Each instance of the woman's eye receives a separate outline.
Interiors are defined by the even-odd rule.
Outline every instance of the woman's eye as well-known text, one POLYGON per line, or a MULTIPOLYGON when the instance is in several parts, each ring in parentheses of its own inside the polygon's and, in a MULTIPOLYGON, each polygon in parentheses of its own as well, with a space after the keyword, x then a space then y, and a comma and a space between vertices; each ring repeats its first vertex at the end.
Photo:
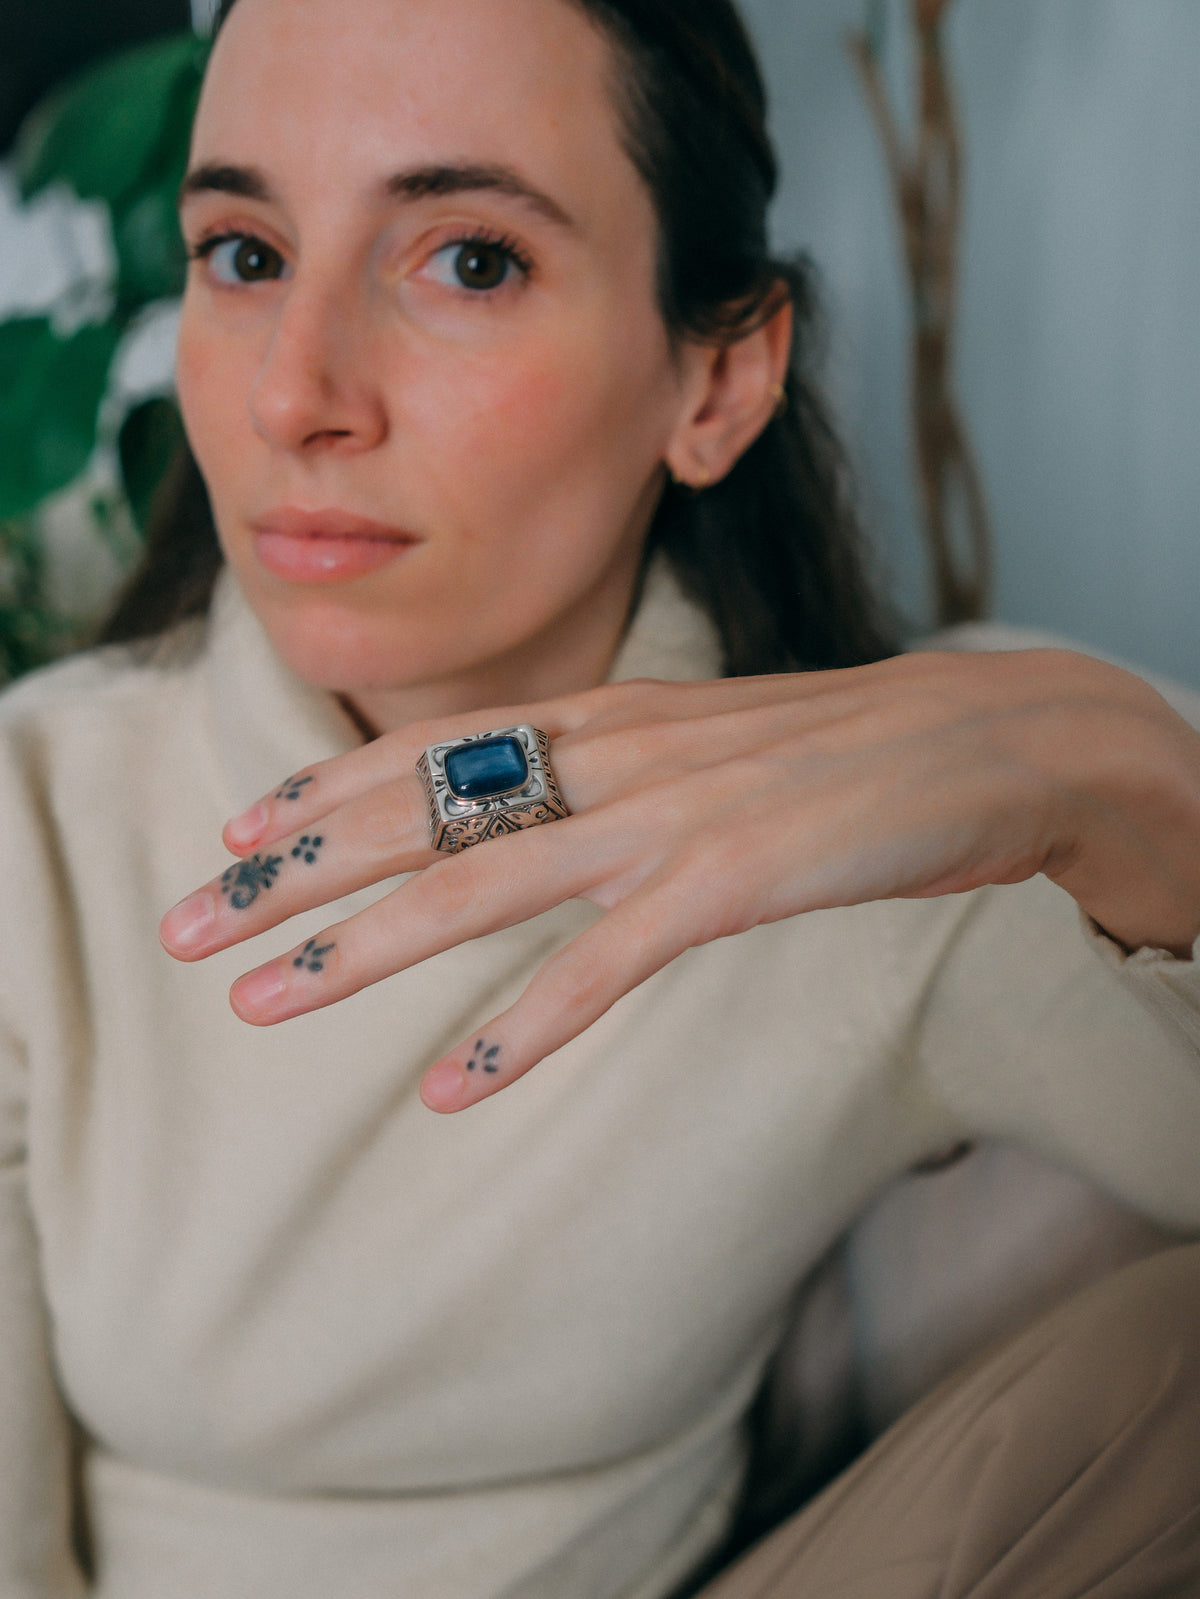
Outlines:
POLYGON ((282 276, 285 263, 280 253, 260 239, 250 236, 237 235, 207 241, 195 252, 197 256, 208 261, 210 271, 219 282, 231 284, 251 283, 277 279, 282 276))
POLYGON ((490 291, 501 287, 516 273, 520 273, 523 269, 513 250, 504 244, 481 240, 456 241, 436 251, 430 259, 427 270, 432 277, 448 286, 476 291, 490 291))

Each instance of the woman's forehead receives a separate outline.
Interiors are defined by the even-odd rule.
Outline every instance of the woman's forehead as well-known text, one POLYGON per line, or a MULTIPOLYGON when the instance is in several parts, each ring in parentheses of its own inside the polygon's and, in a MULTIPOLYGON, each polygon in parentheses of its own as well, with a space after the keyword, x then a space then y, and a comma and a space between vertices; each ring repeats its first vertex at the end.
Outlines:
POLYGON ((193 160, 270 163, 357 180, 398 170, 444 163, 509 166, 586 187, 605 180, 605 169, 625 162, 610 91, 612 58, 608 43, 579 8, 562 0, 239 0, 217 40, 197 119, 193 160))

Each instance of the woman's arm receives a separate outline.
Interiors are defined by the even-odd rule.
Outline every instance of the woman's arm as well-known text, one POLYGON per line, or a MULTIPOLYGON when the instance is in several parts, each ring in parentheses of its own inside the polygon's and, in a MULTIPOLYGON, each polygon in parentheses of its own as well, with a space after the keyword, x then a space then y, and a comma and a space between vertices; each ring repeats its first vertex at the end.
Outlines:
POLYGON ((227 826, 226 841, 272 891, 235 895, 217 878, 164 918, 163 940, 170 953, 193 960, 267 929, 297 912, 398 873, 416 874, 372 906, 237 981, 231 1001, 246 1020, 265 1025, 330 1003, 450 946, 528 918, 570 897, 587 897, 609 913, 544 965, 516 1004, 429 1069, 422 1093, 433 1109, 458 1110, 510 1083, 687 947, 807 910, 892 897, 927 897, 1046 874, 1110 935, 1129 949, 1153 945, 1186 959, 1200 931, 1200 737, 1136 676, 1069 651, 1040 650, 993 654, 918 654, 841 672, 684 684, 629 682, 537 706, 509 707, 454 721, 414 725, 298 775, 310 780, 267 799, 227 826), (428 743, 526 721, 551 733, 555 769, 573 817, 446 858, 430 851, 424 794, 412 766, 428 743), (466 1070, 481 1039, 494 1072, 466 1070))
POLYGON ((0 1593, 10 1599, 69 1599, 85 1590, 71 1547, 70 1425, 53 1376, 48 1320, 40 1278, 37 1241, 28 1202, 24 1132, 24 1069, 19 1050, 0 1026, 0 1593))

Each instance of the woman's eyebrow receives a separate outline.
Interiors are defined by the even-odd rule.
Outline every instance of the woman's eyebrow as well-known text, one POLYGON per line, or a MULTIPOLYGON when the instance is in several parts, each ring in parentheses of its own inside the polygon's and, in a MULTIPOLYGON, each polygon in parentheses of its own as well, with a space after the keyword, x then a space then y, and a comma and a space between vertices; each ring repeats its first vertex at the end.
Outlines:
MULTIPOLYGON (((557 201, 525 181, 515 170, 501 165, 435 164, 411 168, 395 173, 385 181, 384 190, 391 197, 414 200, 487 190, 522 200, 556 225, 576 231, 574 220, 557 201)), ((180 204, 191 195, 207 192, 223 193, 268 203, 276 197, 263 173, 255 167, 221 163, 203 163, 186 174, 179 191, 180 204)))
POLYGON ((269 203, 274 197, 270 186, 262 173, 254 167, 220 163, 204 163, 190 170, 184 178, 178 193, 179 204, 192 195, 207 192, 218 192, 269 203))
POLYGON ((391 196, 413 200, 479 191, 490 191, 523 200, 547 219, 562 227, 575 230, 577 224, 554 199, 529 184, 513 169, 500 165, 471 165, 435 164, 408 169, 394 174, 387 180, 386 189, 391 196))

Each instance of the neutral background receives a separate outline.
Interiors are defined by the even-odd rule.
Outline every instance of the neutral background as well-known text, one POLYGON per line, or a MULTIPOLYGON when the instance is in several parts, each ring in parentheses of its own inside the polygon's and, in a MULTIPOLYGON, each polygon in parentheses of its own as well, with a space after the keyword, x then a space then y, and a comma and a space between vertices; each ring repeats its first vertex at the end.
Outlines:
MULTIPOLYGON (((1007 620, 1059 630, 1200 686, 1200 4, 1195 0, 958 0, 950 19, 951 54, 967 136, 967 195, 958 386, 984 470, 997 537, 997 614, 1007 620)), ((775 218, 779 242, 811 249, 823 271, 832 318, 832 374, 837 400, 860 467, 867 511, 910 612, 919 617, 925 579, 909 461, 905 401, 908 320, 891 203, 877 142, 843 44, 844 31, 864 20, 867 0, 742 0, 766 60, 786 178, 775 218)), ((886 6, 889 62, 901 97, 908 88, 903 0, 886 6)))

